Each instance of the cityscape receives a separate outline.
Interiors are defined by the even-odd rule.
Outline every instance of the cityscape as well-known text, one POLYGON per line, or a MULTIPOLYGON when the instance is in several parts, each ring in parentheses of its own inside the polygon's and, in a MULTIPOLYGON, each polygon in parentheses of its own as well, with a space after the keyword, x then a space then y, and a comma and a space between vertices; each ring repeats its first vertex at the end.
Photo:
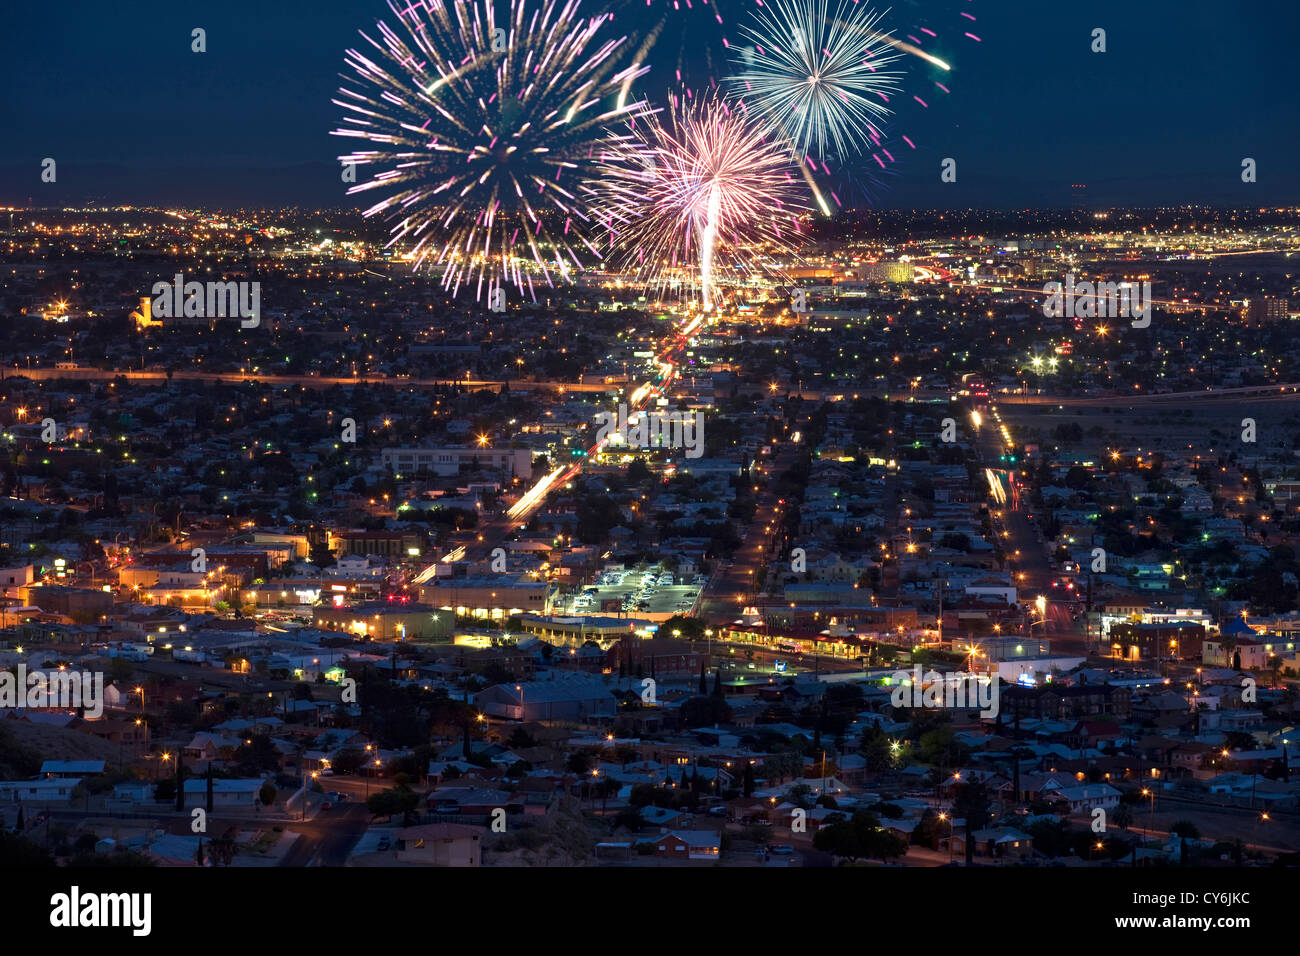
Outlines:
POLYGON ((956 184, 957 146, 916 150, 907 124, 957 125, 907 116, 916 77, 989 53, 974 16, 962 45, 943 46, 917 3, 892 11, 784 0, 731 36, 744 86, 710 91, 690 78, 727 65, 694 61, 675 92, 642 34, 577 4, 429 2, 339 5, 365 39, 334 62, 334 202, 183 201, 115 188, 66 186, 72 172, 32 161, 0 209, 0 864, 17 867, 807 869, 1246 870, 1300 865, 1300 271, 1300 193, 1257 201, 1251 151, 1212 174, 1242 187, 1234 203, 1209 186, 1172 202, 1098 201, 1067 177, 1057 201, 906 205, 862 193, 853 169, 956 184), (828 56, 824 84, 841 93, 767 114, 784 81, 761 44, 787 26, 828 56), (497 128, 470 116, 477 45, 500 41, 493 83, 525 83, 497 128), (411 87, 387 59, 425 77, 411 87))

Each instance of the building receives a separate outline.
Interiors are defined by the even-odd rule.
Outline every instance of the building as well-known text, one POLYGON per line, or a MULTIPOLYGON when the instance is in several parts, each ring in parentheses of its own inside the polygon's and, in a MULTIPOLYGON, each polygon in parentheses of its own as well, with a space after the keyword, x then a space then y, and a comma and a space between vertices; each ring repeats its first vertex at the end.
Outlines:
POLYGON ((33 565, 29 564, 23 566, 0 568, 0 596, 15 598, 19 597, 20 589, 33 584, 35 578, 33 565))
POLYGON ((478 693, 474 698, 476 706, 487 715, 519 721, 572 720, 585 720, 614 717, 617 702, 603 681, 582 677, 576 678, 494 685, 478 693))
POLYGON ((103 760, 45 760, 42 765, 40 772, 46 778, 80 778, 88 776, 96 776, 104 774, 108 763, 103 760))
POLYGON ((455 476, 465 467, 491 471, 500 470, 510 477, 531 478, 533 452, 525 448, 461 447, 387 448, 381 451, 381 460, 384 467, 395 474, 408 476, 424 472, 444 476, 455 476))
POLYGON ((513 577, 502 575, 495 577, 461 578, 437 580, 421 587, 420 596, 422 602, 433 607, 454 610, 457 615, 500 619, 505 617, 527 613, 543 616, 549 614, 558 591, 545 581, 536 581, 523 576, 513 577))
POLYGON ((1100 651, 1103 655, 1130 661, 1154 661, 1170 659, 1195 660, 1201 656, 1205 631, 1200 623, 1192 621, 1161 623, 1145 623, 1127 622, 1112 624, 1107 637, 1101 641, 1100 651))
POLYGON ((451 639, 455 622, 454 614, 441 608, 422 603, 406 604, 383 602, 370 602, 347 606, 318 605, 312 608, 313 625, 321 628, 347 631, 357 635, 380 641, 400 641, 413 640, 442 641, 451 639))
POLYGON ((1046 800, 1063 800, 1068 802, 1071 813, 1080 814, 1091 814, 1096 808, 1111 809, 1119 805, 1121 792, 1107 783, 1090 783, 1073 786, 1056 787, 1043 792, 1046 800))
MULTIPOLYGON (((266 781, 260 779, 212 779, 214 808, 233 808, 240 807, 251 808, 258 802, 260 790, 266 781)), ((205 806, 208 781, 203 777, 195 777, 184 780, 185 806, 196 807, 205 806)))
POLYGON ((482 864, 482 828, 460 824, 438 823, 397 829, 393 835, 393 846, 396 857, 401 863, 448 867, 476 867, 482 864))
POLYGON ((639 632, 649 633, 650 622, 637 618, 627 618, 592 616, 546 617, 534 615, 525 615, 520 618, 523 630, 549 642, 579 646, 590 640, 603 644, 622 639, 625 634, 639 632))
POLYGON ((705 861, 718 861, 721 854, 721 838, 718 832, 710 830, 673 830, 664 834, 654 841, 655 856, 678 860, 705 861))
POLYGON ((1054 719, 1077 719, 1104 715, 1122 718, 1129 714, 1131 707, 1130 689, 1103 684, 1086 684, 1071 686, 1049 683, 1036 686, 1015 685, 1002 688, 1000 696, 1000 720, 1013 722, 1019 718, 1054 719))
POLYGON ((53 586, 30 586, 23 589, 21 600, 44 611, 68 617, 75 621, 87 623, 94 622, 113 611, 114 598, 112 593, 95 589, 53 586))
POLYGON ((897 284, 902 283, 909 283, 914 280, 915 272, 913 265, 907 262, 891 261, 879 261, 874 263, 865 263, 857 268, 858 277, 865 281, 897 284))
POLYGON ((328 546, 330 551, 335 554, 357 555, 363 557, 374 555, 389 558, 405 559, 423 553, 427 542, 426 535, 412 531, 354 530, 330 534, 328 546))
POLYGON ((1289 317, 1288 300, 1264 296, 1256 296, 1245 301, 1244 317, 1248 325, 1260 325, 1284 320, 1289 317))
POLYGON ((634 634, 626 634, 606 651, 606 667, 612 673, 622 672, 630 676, 654 675, 661 678, 688 677, 700 674, 705 656, 693 650, 689 643, 667 638, 643 639, 634 634))
POLYGON ((32 780, 12 781, 0 781, 0 802, 31 803, 65 803, 70 801, 74 790, 82 781, 78 778, 53 777, 32 780))
POLYGON ((1222 636, 1216 639, 1206 639, 1203 646, 1202 659, 1205 666, 1229 667, 1238 670, 1264 670, 1268 668, 1269 654, 1263 641, 1253 638, 1234 638, 1222 636))

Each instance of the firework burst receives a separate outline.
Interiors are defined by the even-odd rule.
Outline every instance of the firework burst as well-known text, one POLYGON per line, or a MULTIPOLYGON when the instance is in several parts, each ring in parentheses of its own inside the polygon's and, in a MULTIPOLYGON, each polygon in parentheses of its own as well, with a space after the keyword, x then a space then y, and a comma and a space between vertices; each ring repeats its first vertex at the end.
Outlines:
POLYGON ((643 110, 642 102, 627 102, 630 83, 648 70, 636 64, 621 66, 626 38, 598 38, 610 15, 580 18, 578 0, 513 1, 505 18, 498 20, 492 0, 388 0, 403 34, 380 21, 377 38, 361 33, 375 53, 346 50, 345 60, 351 71, 333 102, 346 111, 342 126, 333 135, 363 140, 366 146, 338 158, 370 175, 347 190, 351 194, 377 190, 389 193, 364 211, 366 216, 382 215, 391 222, 389 245, 408 243, 415 269, 441 270, 443 285, 453 291, 477 279, 477 295, 509 282, 532 296, 534 275, 550 286, 598 256, 584 202, 577 191, 578 175, 609 122, 643 110))
POLYGON ((732 48, 733 58, 742 68, 729 80, 733 93, 788 137, 791 149, 799 156, 834 157, 842 159, 873 142, 878 145, 881 137, 877 124, 890 114, 889 97, 900 89, 901 73, 882 69, 903 55, 889 51, 891 36, 877 29, 881 16, 863 4, 839 0, 833 15, 826 0, 767 0, 739 30, 753 47, 732 48))
POLYGON ((600 226, 606 229, 611 263, 657 291, 680 288, 699 295, 705 310, 711 309, 725 287, 739 285, 756 274, 780 274, 774 258, 791 254, 799 216, 805 210, 786 145, 772 138, 764 126, 714 96, 673 96, 672 109, 630 121, 627 132, 611 133, 598 154, 594 174, 587 188, 600 226))

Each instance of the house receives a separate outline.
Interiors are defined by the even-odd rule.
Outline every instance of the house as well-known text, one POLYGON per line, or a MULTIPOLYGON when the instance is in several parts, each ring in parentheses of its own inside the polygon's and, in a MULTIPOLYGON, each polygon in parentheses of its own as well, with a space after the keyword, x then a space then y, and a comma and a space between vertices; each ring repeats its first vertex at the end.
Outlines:
POLYGON ((80 778, 68 778, 56 777, 32 780, 14 781, 0 781, 0 802, 51 803, 65 803, 71 800, 73 790, 81 783, 80 778))
POLYGON ((1126 739, 1126 735, 1116 723, 1109 721, 1100 721, 1080 720, 1065 737, 1065 742, 1074 749, 1097 748, 1105 744, 1112 745, 1119 741, 1126 739))
POLYGON ((461 814, 467 816, 491 816, 497 809, 505 809, 507 813, 523 811, 523 798, 517 794, 507 791, 465 786, 441 786, 428 793, 426 802, 431 811, 440 814, 461 814))
POLYGON ((1042 791, 1049 800, 1055 795, 1068 802, 1071 813, 1090 814, 1096 808, 1110 809, 1118 805, 1120 798, 1120 791, 1106 783, 1094 783, 1054 788, 1042 791))
POLYGON ((183 755, 188 758, 210 761, 216 759, 222 759, 223 755, 230 756, 243 745, 243 738, 223 736, 205 732, 198 732, 183 749, 183 755))
MULTIPOLYGON (((993 858, 1022 858, 1031 856, 1033 851, 1031 835, 1012 827, 998 827, 978 830, 972 834, 975 855, 993 858)), ((964 855, 966 846, 966 837, 963 831, 959 830, 951 836, 949 843, 954 854, 964 855)))
POLYGON ((1172 768, 1187 772, 1191 772, 1201 769, 1210 755, 1215 752, 1214 748, 1207 744, 1197 741, 1187 741, 1179 744, 1170 751, 1168 756, 1169 764, 1172 768))
MULTIPOLYGON (((259 778, 247 779, 212 779, 214 808, 252 808, 257 804, 259 792, 266 781, 259 778)), ((184 780, 185 806, 194 807, 205 805, 208 780, 203 777, 195 777, 184 780)))
POLYGON ((692 822, 692 815, 689 811, 664 808, 653 806, 646 806, 641 808, 640 813, 641 819, 647 824, 652 826, 663 827, 681 826, 692 822))
POLYGON ((132 780, 116 784, 113 791, 113 800, 118 801, 132 803, 152 802, 155 786, 152 782, 132 780))
POLYGON ((393 833, 393 844, 396 857, 400 862, 420 865, 450 867, 477 867, 482 865, 482 836, 485 831, 482 827, 448 823, 436 823, 396 829, 393 833))
POLYGON ((49 778, 79 778, 87 776, 99 776, 105 772, 107 762, 103 760, 72 760, 68 761, 54 760, 43 761, 40 772, 42 776, 49 778))
POLYGON ((1236 670, 1267 670, 1269 655, 1265 643, 1253 637, 1235 637, 1225 628, 1218 640, 1205 640, 1203 644, 1203 663, 1207 666, 1230 667, 1236 670))
POLYGON ((664 834, 654 841, 655 854, 660 857, 676 860, 709 861, 718 861, 721 853, 721 840, 719 832, 704 830, 673 830, 664 834))

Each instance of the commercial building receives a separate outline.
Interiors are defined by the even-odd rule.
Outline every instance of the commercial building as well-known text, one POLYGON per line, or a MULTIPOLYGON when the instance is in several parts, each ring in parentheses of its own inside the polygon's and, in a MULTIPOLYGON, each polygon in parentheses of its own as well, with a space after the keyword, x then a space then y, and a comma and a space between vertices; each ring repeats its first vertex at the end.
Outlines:
POLYGON ((355 605, 338 607, 327 605, 312 607, 312 615, 315 626, 328 629, 346 631, 375 640, 386 641, 431 640, 450 640, 454 627, 454 615, 443 609, 425 604, 400 604, 384 602, 371 602, 355 605))
POLYGON ((519 721, 570 720, 588 720, 613 717, 616 710, 616 700, 602 680, 583 677, 527 682, 517 684, 498 684, 487 688, 475 696, 475 706, 489 716, 519 721))
POLYGON ((558 595, 558 590, 545 581, 534 581, 525 576, 513 577, 502 575, 495 577, 438 579, 421 588, 420 597, 422 602, 437 608, 454 610, 457 615, 498 619, 525 613, 548 615, 558 595))
POLYGON ((456 476, 462 467, 502 471, 509 477, 530 478, 532 471, 533 451, 524 448, 461 447, 387 448, 380 453, 383 466, 397 475, 413 475, 423 471, 442 476, 456 476))

